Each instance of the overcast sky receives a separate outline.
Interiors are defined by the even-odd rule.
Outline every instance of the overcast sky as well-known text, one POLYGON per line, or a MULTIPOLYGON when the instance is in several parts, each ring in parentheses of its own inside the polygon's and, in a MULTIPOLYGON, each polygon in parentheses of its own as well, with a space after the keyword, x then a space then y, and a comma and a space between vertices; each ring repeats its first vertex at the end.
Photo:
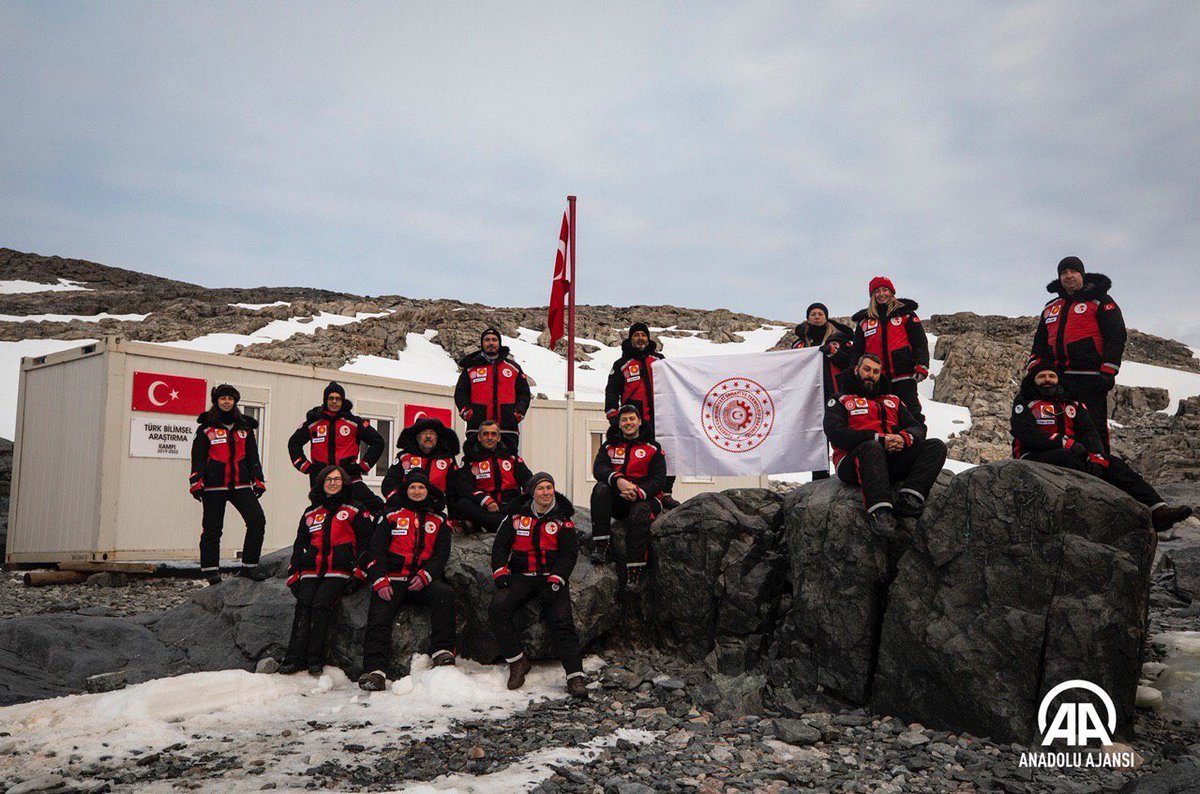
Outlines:
POLYGON ((566 193, 579 195, 579 300, 586 303, 658 303, 737 310, 792 320, 814 299, 843 314, 865 305, 867 280, 884 272, 927 313, 960 310, 1030 315, 1041 307, 1057 260, 1071 253, 1110 278, 1130 325, 1200 343, 1200 321, 1193 298, 1200 259, 1200 3, 553 3, 22 3, 0 0, 0 246, 92 260, 214 286, 297 285, 520 305, 545 302, 566 193))

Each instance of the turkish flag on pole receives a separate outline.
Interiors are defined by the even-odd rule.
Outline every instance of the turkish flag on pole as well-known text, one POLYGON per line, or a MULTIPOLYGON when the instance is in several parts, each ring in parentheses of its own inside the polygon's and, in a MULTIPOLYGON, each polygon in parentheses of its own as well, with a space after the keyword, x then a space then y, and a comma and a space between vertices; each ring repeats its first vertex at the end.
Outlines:
POLYGON ((132 410, 173 414, 197 415, 208 408, 208 397, 207 380, 199 378, 134 371, 133 379, 132 410))
POLYGON ((550 333, 549 349, 553 350, 557 341, 565 335, 564 328, 565 306, 570 287, 570 280, 567 267, 568 263, 567 254, 570 228, 568 214, 564 211, 555 263, 549 307, 547 326, 550 333))

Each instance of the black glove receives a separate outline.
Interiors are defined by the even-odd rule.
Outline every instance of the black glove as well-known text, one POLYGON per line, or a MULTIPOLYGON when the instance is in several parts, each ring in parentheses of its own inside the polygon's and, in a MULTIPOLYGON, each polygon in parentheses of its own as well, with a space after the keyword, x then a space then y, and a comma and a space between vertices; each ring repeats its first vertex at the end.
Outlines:
POLYGON ((837 349, 836 343, 827 342, 818 347, 821 353, 828 357, 833 355, 837 349))
POLYGON ((1115 375, 1101 371, 1098 376, 1100 387, 1106 392, 1112 391, 1115 387, 1115 375))

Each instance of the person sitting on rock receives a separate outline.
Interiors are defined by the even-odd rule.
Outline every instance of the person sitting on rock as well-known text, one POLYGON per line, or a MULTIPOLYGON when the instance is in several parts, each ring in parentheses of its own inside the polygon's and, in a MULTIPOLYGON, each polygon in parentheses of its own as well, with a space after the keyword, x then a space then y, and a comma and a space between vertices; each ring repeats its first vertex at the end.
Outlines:
POLYGON ((316 474, 327 465, 339 465, 351 479, 345 484, 355 501, 378 513, 383 507, 383 501, 362 482, 362 474, 369 473, 382 454, 386 443, 382 436, 368 421, 352 413, 353 404, 346 396, 344 388, 332 380, 324 389, 322 405, 309 409, 305 419, 288 440, 288 449, 292 464, 298 471, 309 475, 311 487, 316 488, 316 474), (305 455, 304 445, 309 444, 311 458, 305 455))
POLYGON ((841 390, 828 400, 824 420, 824 431, 833 449, 833 462, 839 479, 846 483, 861 486, 872 530, 883 537, 894 538, 896 530, 894 518, 919 517, 924 509, 925 501, 946 459, 947 449, 940 439, 927 439, 925 426, 910 413, 902 400, 891 391, 879 357, 865 353, 852 371, 842 374, 841 390), (891 496, 892 484, 903 481, 894 509, 891 496))
POLYGON ((1168 506, 1155 489, 1149 484, 1121 458, 1106 454, 1100 434, 1085 403, 1068 394, 1053 363, 1039 360, 1025 376, 1014 402, 1011 417, 1011 433, 1013 437, 1013 457, 1087 472, 1108 482, 1151 509, 1152 525, 1156 531, 1164 531, 1193 513, 1190 506, 1168 506))
POLYGON ((424 470, 416 467, 407 473, 401 487, 403 491, 390 497, 381 520, 375 529, 369 547, 366 577, 372 588, 363 648, 363 673, 357 681, 361 689, 379 692, 386 687, 393 623, 400 606, 406 602, 431 606, 431 631, 429 650, 434 667, 455 664, 455 615, 453 591, 443 578, 451 546, 451 531, 442 512, 443 498, 441 490, 431 483, 424 470))
MULTIPOLYGON (((824 356, 823 367, 823 389, 824 399, 828 400, 837 390, 836 382, 841 370, 834 362, 834 358, 838 353, 843 345, 849 344, 854 332, 851 328, 828 317, 828 310, 825 304, 816 301, 806 309, 806 321, 795 327, 796 341, 792 344, 792 349, 818 348, 824 356)), ((812 480, 828 479, 830 475, 827 467, 812 473, 812 480)))
POLYGON ((643 570, 648 560, 650 527, 655 517, 663 511, 658 497, 664 486, 666 478, 666 461, 661 447, 647 436, 638 407, 627 404, 620 409, 615 427, 611 427, 595 458, 593 472, 596 482, 591 495, 594 553, 598 561, 605 560, 611 536, 611 522, 614 517, 623 521, 626 535, 625 588, 633 593, 640 589, 643 570))
POLYGON ((572 518, 574 508, 567 498, 556 491, 553 478, 546 472, 538 472, 530 477, 526 487, 529 495, 515 505, 496 534, 491 556, 496 592, 489 610, 491 628, 509 665, 508 690, 520 689, 532 667, 522 648, 513 620, 514 611, 536 596, 541 603, 552 646, 567 674, 567 692, 574 698, 587 698, 587 676, 583 670, 581 645, 574 625, 568 582, 578 557, 578 542, 572 518))
MULTIPOLYGON (((639 321, 631 324, 627 337, 621 344, 621 355, 614 363, 606 384, 605 395, 605 412, 612 425, 616 426, 619 411, 623 406, 632 405, 638 410, 646 437, 651 441, 655 440, 653 373, 654 363, 665 358, 664 354, 658 351, 657 343, 651 339, 648 324, 639 321)), ((671 509, 679 504, 672 495, 675 478, 668 475, 661 500, 663 509, 671 509)))
POLYGON ((502 439, 500 424, 494 420, 485 420, 479 427, 477 434, 464 443, 463 464, 458 473, 457 498, 454 508, 456 515, 468 523, 468 527, 483 531, 495 532, 504 519, 507 506, 521 494, 521 490, 530 477, 530 471, 521 457, 508 448, 502 439))
POLYGON ((875 276, 869 283, 869 306, 853 315, 856 326, 851 344, 842 346, 833 358, 841 369, 846 369, 863 354, 870 353, 882 363, 884 377, 890 382, 893 393, 900 396, 911 414, 919 423, 924 424, 917 384, 928 376, 929 358, 928 341, 921 321, 916 312, 919 305, 913 300, 896 298, 894 283, 885 276, 875 276))
POLYGON ((266 518, 259 501, 266 489, 256 436, 257 420, 239 412, 240 393, 231 384, 220 384, 211 391, 212 406, 197 417, 198 429, 192 444, 189 489, 193 497, 202 504, 202 528, 199 545, 201 574, 212 585, 220 582, 220 543, 227 504, 232 504, 242 517, 246 527, 241 566, 237 574, 259 582, 268 577, 258 568, 265 531, 266 518))
POLYGON ((297 600, 288 648, 279 670, 282 674, 294 673, 306 667, 311 675, 320 676, 325 662, 329 629, 334 608, 343 595, 356 589, 361 583, 365 552, 378 521, 363 505, 354 501, 349 487, 350 477, 340 466, 330 465, 321 469, 314 478, 316 483, 310 494, 311 504, 300 519, 289 565, 287 583, 297 600))
POLYGON ((1112 283, 1108 277, 1097 273, 1086 273, 1081 258, 1069 256, 1062 259, 1057 266, 1058 278, 1046 285, 1046 290, 1056 296, 1044 305, 1035 334, 1027 369, 1046 364, 1054 366, 1071 395, 1086 405, 1103 443, 1105 453, 1109 453, 1108 410, 1107 394, 1114 389, 1127 339, 1127 333, 1121 310, 1109 295, 1112 283))
POLYGON ((457 434, 436 418, 423 417, 417 420, 399 434, 397 441, 399 452, 383 478, 381 490, 385 500, 390 501, 400 495, 407 472, 418 469, 425 472, 431 484, 443 494, 447 504, 452 504, 455 499, 456 480, 459 468, 455 458, 461 449, 457 434))
POLYGON ((457 410, 467 425, 466 436, 468 440, 475 435, 485 419, 498 422, 506 444, 515 452, 519 449, 519 425, 530 406, 531 395, 527 377, 518 363, 512 358, 508 347, 502 344, 500 332, 494 328, 486 328, 480 336, 480 349, 466 356, 458 362, 462 370, 456 385, 454 397, 457 410))

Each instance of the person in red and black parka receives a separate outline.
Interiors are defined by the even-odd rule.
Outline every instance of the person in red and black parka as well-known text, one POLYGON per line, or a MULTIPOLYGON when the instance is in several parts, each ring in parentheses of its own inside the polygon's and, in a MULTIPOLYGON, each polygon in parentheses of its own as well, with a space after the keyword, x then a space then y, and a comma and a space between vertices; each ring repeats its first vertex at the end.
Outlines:
POLYGON ((485 420, 480 426, 476 435, 465 442, 463 452, 463 464, 458 473, 457 493, 458 498, 454 506, 454 514, 478 531, 495 531, 504 519, 508 506, 521 495, 521 491, 531 474, 523 459, 508 448, 501 436, 500 426, 495 420, 485 420))
POLYGON ((842 389, 828 400, 824 420, 824 431, 834 450, 833 461, 839 479, 849 484, 861 486, 873 533, 894 539, 896 530, 894 517, 920 517, 925 501, 946 459, 946 446, 940 439, 926 439, 926 428, 909 411, 899 396, 891 392, 880 361, 873 354, 864 354, 854 369, 843 374, 840 380, 842 389), (903 481, 894 509, 891 497, 892 483, 903 481))
POLYGON ((917 384, 928 377, 929 357, 928 341, 921 321, 916 313, 918 305, 914 300, 896 298, 893 282, 886 277, 877 276, 869 282, 870 301, 867 308, 857 312, 852 318, 857 323, 851 343, 843 346, 834 356, 834 363, 844 370, 851 368, 863 354, 869 353, 877 357, 883 364, 883 376, 890 382, 893 393, 901 397, 912 416, 920 423, 924 424, 917 384))
POLYGON ((1061 260, 1057 269, 1059 277, 1047 285, 1046 290, 1056 296, 1044 305, 1034 337, 1028 368, 1045 363, 1053 365, 1059 372, 1066 388, 1072 395, 1087 405, 1093 421, 1100 433, 1106 455, 1109 450, 1108 413, 1107 395, 1115 386, 1115 379, 1121 365, 1127 334, 1121 310, 1109 295, 1111 280, 1102 274, 1087 273, 1079 257, 1070 256, 1061 260))
POLYGON ((496 592, 489 609, 490 624, 503 656, 509 664, 508 689, 519 689, 532 666, 524 653, 513 620, 514 612, 535 596, 540 601, 553 649, 561 661, 567 676, 567 691, 572 697, 587 698, 587 677, 582 667, 581 645, 574 625, 569 589, 569 579, 577 560, 578 542, 572 518, 575 509, 564 495, 556 492, 553 478, 544 471, 531 475, 527 485, 528 496, 516 505, 496 534, 491 556, 496 592))
MULTIPOLYGON (((639 321, 631 324, 627 337, 621 344, 621 355, 614 364, 608 378, 605 391, 605 412, 612 425, 616 426, 618 412, 623 406, 632 405, 638 409, 644 431, 650 440, 655 440, 654 410, 653 363, 666 358, 658 349, 657 343, 651 339, 648 324, 639 321)), ((662 493, 662 509, 671 509, 678 505, 672 495, 675 476, 668 476, 662 493)))
POLYGON ((509 348, 501 343, 500 332, 494 328, 486 328, 481 335, 479 349, 458 361, 462 371, 457 382, 454 396, 456 408, 467 425, 466 436, 468 440, 475 435, 484 420, 490 419, 498 422, 507 446, 515 452, 519 450, 519 425, 530 406, 531 395, 526 375, 510 354, 509 348))
POLYGON ((640 590, 643 570, 648 560, 650 526, 662 509, 659 497, 666 479, 666 461, 661 447, 647 436, 637 406, 630 405, 620 408, 616 426, 611 427, 594 460, 593 473, 596 480, 590 502, 593 526, 593 552, 598 562, 606 559, 611 535, 612 518, 623 520, 626 535, 625 588, 633 593, 640 590))
POLYGON ((315 484, 309 496, 311 504, 301 516, 288 569, 287 584, 297 599, 290 639, 284 660, 278 672, 282 674, 292 674, 306 667, 311 675, 320 675, 324 665, 330 624, 334 607, 343 595, 355 591, 361 583, 366 550, 378 520, 361 504, 353 500, 348 484, 350 478, 340 466, 332 465, 321 469, 314 478, 315 484))
POLYGON ((401 486, 403 490, 390 498, 370 543, 366 576, 372 590, 363 647, 363 672, 358 681, 360 688, 369 691, 380 691, 386 688, 393 622, 400 607, 406 603, 431 606, 430 656, 434 667, 455 665, 455 613, 452 588, 442 579, 451 548, 451 532, 443 511, 443 494, 419 467, 408 472, 401 486))
POLYGON ((1036 364, 1023 380, 1011 413, 1011 431, 1013 438, 1013 456, 1020 459, 1049 464, 1086 472, 1103 479, 1150 508, 1153 526, 1156 531, 1164 531, 1192 514, 1192 508, 1187 506, 1168 506, 1156 490, 1123 460, 1107 453, 1087 406, 1064 389, 1057 371, 1052 364, 1043 361, 1036 364))
MULTIPOLYGON (((823 381, 824 399, 828 400, 837 390, 836 380, 842 370, 834 363, 834 359, 843 345, 849 344, 854 332, 850 327, 829 318, 826 305, 816 301, 806 309, 806 321, 795 327, 796 342, 792 344, 792 349, 818 348, 824 356, 823 367, 823 381)), ((828 479, 830 474, 827 468, 812 472, 812 480, 828 479)))
POLYGON ((417 420, 399 434, 397 441, 399 452, 383 478, 381 489, 385 500, 391 500, 400 495, 405 476, 414 469, 424 470, 432 485, 443 494, 446 504, 454 503, 458 466, 456 458, 460 451, 460 444, 456 433, 437 419, 425 417, 417 420))
POLYGON ((267 578, 258 568, 265 531, 265 515, 258 501, 266 489, 256 436, 257 421, 237 410, 241 394, 230 384, 220 384, 211 390, 212 406, 197 417, 198 429, 192 445, 189 491, 203 505, 202 528, 199 545, 201 573, 211 585, 220 582, 220 547, 226 504, 232 504, 245 521, 246 529, 239 575, 259 582, 267 578))
POLYGON ((386 443, 381 434, 367 420, 353 414, 353 404, 346 396, 344 388, 332 380, 324 389, 322 405, 309 409, 305 419, 288 440, 288 448, 293 467, 310 476, 310 486, 316 486, 316 474, 326 465, 339 465, 351 479, 347 484, 353 499, 374 512, 382 511, 383 501, 362 482, 362 476, 370 471, 383 453, 386 443), (309 444, 311 458, 305 455, 304 445, 309 444), (360 444, 366 447, 360 459, 360 444))

